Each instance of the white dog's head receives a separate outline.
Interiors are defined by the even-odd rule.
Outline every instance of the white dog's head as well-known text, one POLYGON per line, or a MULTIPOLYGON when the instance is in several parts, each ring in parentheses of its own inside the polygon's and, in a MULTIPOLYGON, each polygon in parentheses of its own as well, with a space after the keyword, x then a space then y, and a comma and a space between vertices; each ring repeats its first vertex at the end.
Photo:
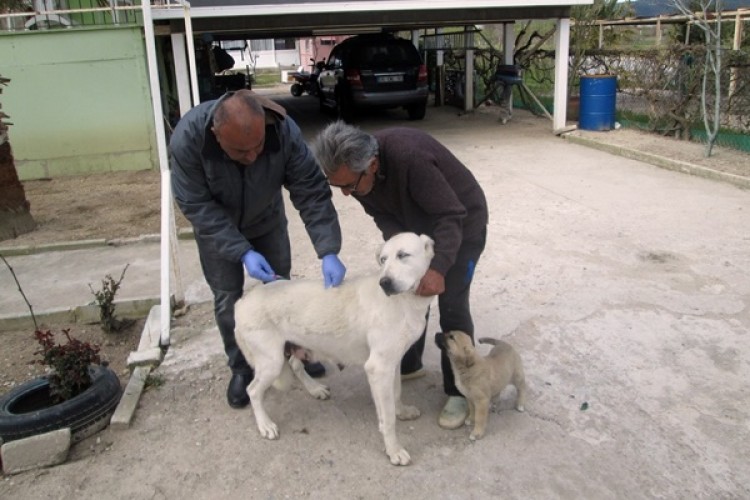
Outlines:
POLYGON ((434 255, 434 242, 429 236, 412 233, 398 233, 384 243, 378 255, 378 261, 380 265, 380 286, 387 295, 392 295, 410 291, 415 291, 421 279, 427 271, 434 255))

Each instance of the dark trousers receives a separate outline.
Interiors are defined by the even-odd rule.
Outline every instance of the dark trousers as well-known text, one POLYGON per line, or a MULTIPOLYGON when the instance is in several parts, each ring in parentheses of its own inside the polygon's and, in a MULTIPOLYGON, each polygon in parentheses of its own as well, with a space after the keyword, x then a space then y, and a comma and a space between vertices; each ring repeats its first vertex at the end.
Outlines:
MULTIPOLYGON (((445 292, 438 297, 438 307, 440 315, 440 326, 442 331, 459 330, 466 332, 473 338, 474 334, 474 327, 470 309, 470 286, 473 279, 474 271, 486 243, 486 228, 479 237, 470 241, 463 241, 453 266, 449 269, 445 277, 445 292)), ((425 344, 426 328, 420 338, 411 346, 402 359, 401 368, 401 373, 409 373, 422 367, 422 356, 425 344)), ((452 396, 461 396, 455 385, 455 381, 450 362, 445 352, 441 350, 441 364, 444 388, 445 393, 452 396)))
MULTIPOLYGON (((216 323, 222 338, 225 352, 228 358, 228 365, 233 373, 252 373, 252 369, 245 359, 236 342, 234 330, 235 326, 234 307, 237 300, 241 297, 246 273, 242 262, 234 262, 226 260, 216 254, 210 243, 196 238, 203 274, 214 296, 214 311, 216 323)), ((288 279, 291 267, 291 249, 286 222, 262 237, 248 239, 255 250, 264 256, 275 273, 288 279)))

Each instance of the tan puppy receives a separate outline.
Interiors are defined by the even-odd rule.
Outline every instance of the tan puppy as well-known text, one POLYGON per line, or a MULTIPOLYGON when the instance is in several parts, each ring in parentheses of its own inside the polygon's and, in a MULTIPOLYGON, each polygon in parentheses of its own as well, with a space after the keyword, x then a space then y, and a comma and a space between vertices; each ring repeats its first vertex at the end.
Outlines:
POLYGON ((510 384, 515 386, 517 392, 515 408, 519 411, 524 411, 526 383, 521 360, 518 354, 508 343, 490 338, 481 338, 478 342, 495 345, 486 358, 478 355, 469 335, 460 330, 436 334, 436 344, 447 353, 454 373, 456 386, 468 401, 469 413, 466 424, 474 423, 474 427, 470 435, 471 440, 481 439, 485 433, 491 399, 510 384))

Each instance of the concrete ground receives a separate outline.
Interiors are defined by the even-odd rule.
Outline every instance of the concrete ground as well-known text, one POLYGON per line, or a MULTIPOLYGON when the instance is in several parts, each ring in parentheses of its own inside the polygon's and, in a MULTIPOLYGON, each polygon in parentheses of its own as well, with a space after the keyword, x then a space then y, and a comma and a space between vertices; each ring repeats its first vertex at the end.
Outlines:
MULTIPOLYGON (((280 441, 268 442, 258 436, 251 410, 230 410, 223 399, 228 376, 217 332, 204 305, 202 315, 175 328, 168 356, 156 372, 164 384, 144 394, 130 430, 107 431, 76 446, 67 464, 5 478, 0 484, 1 498, 386 498, 750 498, 749 440, 750 264, 750 193, 733 185, 666 170, 566 141, 551 134, 550 122, 519 112, 505 127, 487 114, 461 115, 451 110, 430 108, 425 122, 404 122, 390 114, 372 116, 360 124, 366 130, 393 124, 425 127, 470 167, 486 192, 491 212, 487 247, 478 267, 471 297, 477 336, 492 336, 513 343, 524 361, 530 390, 524 414, 513 411, 509 393, 494 405, 486 438, 470 444, 467 429, 444 431, 435 424, 443 401, 438 353, 429 336, 425 359, 428 375, 404 385, 404 399, 422 409, 419 420, 398 423, 399 435, 414 463, 404 469, 391 466, 384 454, 363 370, 356 366, 325 377, 333 392, 332 401, 314 401, 299 390, 268 394, 268 411, 282 429, 280 441)), ((139 297, 158 293, 158 244, 144 243, 119 247, 101 247, 10 258, 16 272, 35 273, 51 301, 37 308, 69 306, 79 298, 91 300, 87 284, 130 263, 128 281, 139 297)), ((341 256, 351 275, 373 272, 379 234, 355 202, 337 192, 334 198, 345 234, 341 256)), ((180 243, 180 260, 187 300, 196 304, 210 298, 198 267, 193 242, 180 243)), ((299 219, 290 211, 296 276, 319 277, 319 268, 299 219)), ((22 314, 13 287, 3 285, 0 295, 0 315, 22 314)), ((434 310, 428 332, 440 330, 434 310)))

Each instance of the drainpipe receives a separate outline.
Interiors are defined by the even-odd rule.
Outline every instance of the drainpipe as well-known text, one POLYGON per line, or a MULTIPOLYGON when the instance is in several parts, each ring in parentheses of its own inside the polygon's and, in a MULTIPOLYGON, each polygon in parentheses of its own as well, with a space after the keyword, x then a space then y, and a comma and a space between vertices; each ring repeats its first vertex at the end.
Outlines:
POLYGON ((192 81, 191 78, 187 79, 182 78, 178 75, 189 75, 192 77, 190 68, 188 64, 188 57, 186 51, 186 38, 184 34, 178 33, 171 33, 172 48, 172 52, 174 63, 175 79, 180 115, 182 118, 192 107, 191 93, 192 89, 191 85, 192 81))
POLYGON ((160 282, 160 346, 169 346, 170 340, 171 301, 170 294, 170 271, 171 267, 170 252, 170 239, 173 233, 171 215, 171 190, 170 171, 168 167, 167 149, 157 65, 154 31, 150 0, 143 0, 142 9, 150 88, 159 163, 161 175, 161 238, 160 245, 161 249, 160 282))
MULTIPOLYGON (((503 30, 503 64, 508 65, 514 65, 515 39, 515 22, 507 22, 502 24, 503 30)), ((508 105, 508 111, 512 112, 513 108, 513 94, 511 89, 508 105)))
POLYGON ((444 104, 445 86, 444 52, 442 48, 444 44, 443 28, 435 28, 436 42, 436 47, 440 48, 436 53, 436 61, 435 106, 441 106, 444 104))
POLYGON ((564 129, 566 125, 566 112, 568 93, 567 83, 568 79, 570 20, 570 18, 559 18, 557 21, 557 27, 555 35, 555 66, 554 89, 554 96, 553 105, 554 109, 553 122, 553 131, 559 131, 564 129))
POLYGON ((184 20, 186 33, 186 37, 190 75, 191 86, 193 98, 193 106, 197 106, 200 102, 195 53, 194 39, 192 25, 192 19, 190 13, 191 4, 187 1, 183 0, 182 3, 184 11, 184 20))
POLYGON ((464 111, 468 112, 473 110, 474 106, 474 52, 473 48, 474 32, 473 33, 474 26, 464 26, 465 31, 464 36, 466 50, 465 51, 465 77, 464 100, 464 111))

